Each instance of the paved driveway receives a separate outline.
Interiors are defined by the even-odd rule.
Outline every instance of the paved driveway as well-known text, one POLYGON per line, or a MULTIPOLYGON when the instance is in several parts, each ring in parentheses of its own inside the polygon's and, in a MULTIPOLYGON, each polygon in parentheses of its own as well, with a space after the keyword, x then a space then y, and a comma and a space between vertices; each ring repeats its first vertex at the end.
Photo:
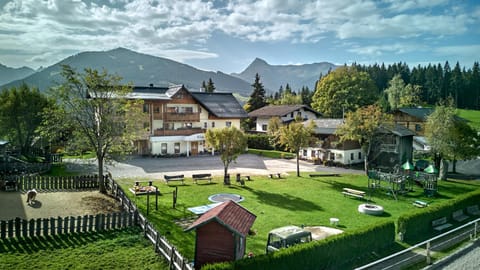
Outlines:
MULTIPOLYGON (((116 162, 106 166, 107 170, 111 173, 114 178, 136 177, 140 178, 159 179, 163 179, 163 175, 180 174, 187 176, 197 173, 210 173, 213 175, 223 175, 223 164, 218 156, 203 156, 189 157, 167 158, 155 158, 133 157, 121 162, 116 162)), ((272 159, 250 154, 245 154, 238 157, 236 162, 231 162, 228 172, 232 175, 238 173, 252 175, 267 175, 271 173, 294 174, 296 171, 296 160, 272 159)), ((300 161, 300 172, 318 172, 348 174, 363 174, 363 171, 331 167, 325 167, 321 165, 317 165, 304 161, 300 161)), ((68 168, 72 170, 80 170, 94 173, 96 169, 96 163, 92 159, 89 164, 85 164, 85 161, 75 160, 64 160, 69 163, 68 168)))

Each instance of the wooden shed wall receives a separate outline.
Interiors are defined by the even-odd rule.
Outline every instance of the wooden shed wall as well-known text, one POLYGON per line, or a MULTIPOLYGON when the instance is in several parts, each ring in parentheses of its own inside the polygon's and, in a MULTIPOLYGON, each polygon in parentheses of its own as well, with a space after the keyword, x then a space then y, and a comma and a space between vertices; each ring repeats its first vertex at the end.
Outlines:
POLYGON ((195 263, 195 268, 200 269, 204 264, 209 263, 235 260, 235 247, 234 234, 226 228, 214 221, 207 224, 196 229, 196 240, 195 263))

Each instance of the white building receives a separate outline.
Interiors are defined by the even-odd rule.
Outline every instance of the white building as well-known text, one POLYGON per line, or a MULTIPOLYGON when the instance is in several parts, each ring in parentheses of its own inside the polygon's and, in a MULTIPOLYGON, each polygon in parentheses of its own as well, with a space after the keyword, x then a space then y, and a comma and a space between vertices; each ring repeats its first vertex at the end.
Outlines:
POLYGON ((259 132, 267 132, 270 119, 276 117, 280 118, 283 124, 287 124, 293 121, 298 117, 305 121, 308 120, 316 120, 320 113, 305 105, 269 105, 271 106, 266 106, 253 111, 248 114, 249 117, 255 119, 256 125, 255 130, 259 132))

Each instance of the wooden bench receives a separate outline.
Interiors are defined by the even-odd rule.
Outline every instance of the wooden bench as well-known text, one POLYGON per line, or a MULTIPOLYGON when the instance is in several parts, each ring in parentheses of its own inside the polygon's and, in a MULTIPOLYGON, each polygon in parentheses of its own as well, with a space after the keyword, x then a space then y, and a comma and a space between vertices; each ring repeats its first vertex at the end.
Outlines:
POLYGON ((275 178, 273 177, 281 178, 281 174, 280 173, 277 173, 273 174, 269 174, 269 178, 275 178))
POLYGON ((349 196, 353 197, 360 198, 364 199, 366 194, 365 192, 353 189, 347 188, 343 188, 343 190, 342 194, 344 194, 344 196, 349 196))
POLYGON ((210 184, 212 179, 212 178, 211 174, 193 174, 192 177, 195 183, 198 184, 198 181, 201 180, 208 180, 210 184))
POLYGON ((465 215, 462 209, 455 211, 452 213, 452 217, 455 221, 460 222, 461 222, 469 218, 467 215, 465 215))
POLYGON ((250 181, 250 179, 251 181, 250 176, 243 176, 242 178, 241 174, 237 173, 239 174, 236 174, 236 182, 239 183, 243 186, 245 185, 245 181, 250 181))
POLYGON ((164 178, 167 183, 167 184, 171 181, 181 181, 183 185, 184 183, 184 176, 183 174, 181 175, 174 175, 168 176, 170 175, 164 175, 164 178))
POLYGON ((413 205, 420 208, 423 208, 428 206, 428 203, 423 201, 417 200, 413 202, 413 205))
POLYGON ((443 231, 445 229, 452 227, 453 225, 449 223, 447 223, 447 218, 445 217, 443 217, 432 221, 432 226, 434 230, 439 231, 443 231))
POLYGON ((473 206, 468 206, 467 209, 467 213, 470 215, 480 215, 480 211, 478 205, 471 205, 473 206))
POLYGON ((311 174, 308 176, 313 177, 337 177, 341 175, 339 174, 331 173, 329 174, 311 174))

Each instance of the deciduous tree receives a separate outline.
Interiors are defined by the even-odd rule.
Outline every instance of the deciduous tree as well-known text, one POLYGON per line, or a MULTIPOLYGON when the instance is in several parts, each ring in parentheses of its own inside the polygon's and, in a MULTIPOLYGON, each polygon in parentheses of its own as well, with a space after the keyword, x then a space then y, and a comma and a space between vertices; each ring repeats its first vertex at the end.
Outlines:
MULTIPOLYGON (((52 90, 51 94, 58 99, 58 106, 46 113, 52 117, 43 124, 56 126, 61 130, 69 129, 73 131, 71 140, 76 141, 81 140, 88 144, 95 152, 98 164, 99 189, 102 193, 106 192, 106 187, 103 179, 105 162, 111 158, 123 156, 133 150, 133 141, 143 133, 143 122, 144 116, 141 110, 141 103, 127 98, 132 89, 130 86, 122 84, 119 76, 109 74, 106 70, 100 71, 88 68, 82 73, 77 72, 69 66, 64 65, 62 71, 65 82, 52 90)), ((52 131, 51 126, 46 131, 52 131)))
POLYGON ((336 69, 321 79, 313 96, 312 107, 327 117, 342 117, 343 111, 354 111, 361 107, 372 104, 377 100, 377 88, 374 82, 366 72, 359 72, 355 66, 349 67, 344 66, 336 69))
POLYGON ((19 88, 13 87, 0 93, 0 135, 9 141, 11 145, 18 147, 21 149, 22 154, 28 155, 31 147, 37 134, 36 130, 43 120, 42 111, 52 105, 53 101, 50 100, 36 88, 31 88, 25 84, 22 84, 19 88))
POLYGON ((285 147, 289 151, 296 154, 297 172, 297 176, 300 176, 299 159, 299 152, 301 148, 307 147, 314 143, 315 139, 314 132, 314 124, 312 120, 309 125, 305 126, 298 118, 296 121, 289 124, 281 126, 278 132, 279 143, 285 147))
POLYGON ((247 146, 247 140, 243 132, 234 127, 226 127, 222 129, 208 129, 205 135, 206 142, 208 146, 212 147, 216 150, 220 152, 220 157, 223 163, 224 167, 224 183, 229 185, 227 174, 228 176, 228 168, 231 162, 236 160, 240 154, 244 152, 247 146))
POLYGON ((364 164, 365 172, 368 173, 369 163, 369 159, 372 144, 378 129, 381 125, 388 126, 392 125, 393 120, 391 115, 383 113, 380 107, 373 105, 360 108, 353 112, 347 112, 344 124, 337 129, 336 134, 339 136, 341 143, 349 140, 353 141, 357 141, 360 145, 364 154, 364 164))

